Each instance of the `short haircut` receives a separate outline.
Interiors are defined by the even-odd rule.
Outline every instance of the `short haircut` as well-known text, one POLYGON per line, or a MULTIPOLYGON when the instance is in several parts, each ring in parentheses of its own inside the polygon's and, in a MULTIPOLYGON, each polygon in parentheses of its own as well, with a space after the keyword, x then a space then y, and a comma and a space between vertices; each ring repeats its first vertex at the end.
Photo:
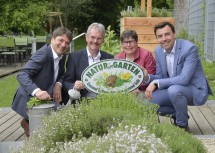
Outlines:
POLYGON ((105 36, 105 28, 103 24, 99 23, 93 23, 88 27, 87 32, 87 34, 89 34, 92 28, 93 30, 94 28, 102 32, 102 37, 104 40, 105 36))
POLYGON ((175 29, 173 24, 169 22, 162 22, 160 23, 156 25, 155 25, 154 29, 154 33, 156 37, 156 33, 157 29, 164 28, 165 26, 169 26, 171 29, 173 33, 175 33, 175 29))
POLYGON ((73 35, 71 31, 64 27, 59 27, 53 31, 52 36, 53 38, 57 38, 56 37, 64 35, 64 34, 69 38, 70 42, 72 41, 73 37, 73 35))
POLYGON ((121 42, 125 41, 124 40, 124 39, 132 37, 130 38, 134 39, 137 43, 138 39, 138 36, 136 32, 137 31, 132 30, 128 30, 130 29, 123 31, 120 37, 121 42))

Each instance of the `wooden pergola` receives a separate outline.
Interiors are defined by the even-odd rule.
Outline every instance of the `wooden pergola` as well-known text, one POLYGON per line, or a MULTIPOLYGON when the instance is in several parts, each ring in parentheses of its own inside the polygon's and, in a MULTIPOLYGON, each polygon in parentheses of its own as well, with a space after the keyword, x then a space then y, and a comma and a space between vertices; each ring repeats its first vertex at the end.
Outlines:
MULTIPOLYGON (((147 17, 151 17, 152 11, 152 0, 147 0, 147 17)), ((141 0, 141 10, 144 11, 145 11, 146 0, 141 0)))
POLYGON ((52 18, 57 16, 60 22, 60 25, 63 26, 61 15, 64 13, 61 12, 50 12, 46 15, 48 16, 48 21, 50 28, 49 29, 49 33, 52 33, 52 29, 53 23, 52 22, 52 18))

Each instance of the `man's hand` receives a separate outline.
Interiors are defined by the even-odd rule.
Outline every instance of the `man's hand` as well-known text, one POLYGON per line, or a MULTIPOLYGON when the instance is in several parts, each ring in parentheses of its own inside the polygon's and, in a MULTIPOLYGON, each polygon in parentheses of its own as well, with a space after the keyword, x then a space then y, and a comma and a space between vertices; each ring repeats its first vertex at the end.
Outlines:
POLYGON ((74 89, 79 90, 86 88, 85 87, 82 81, 77 80, 74 85, 74 89))
POLYGON ((53 101, 59 103, 62 101, 62 96, 61 91, 62 85, 58 83, 55 83, 55 85, 53 89, 53 101))
POLYGON ((48 93, 47 91, 39 90, 35 93, 35 96, 40 100, 50 100, 51 98, 51 97, 48 93))
POLYGON ((139 89, 136 89, 131 92, 132 93, 135 95, 138 95, 140 91, 139 89))
POLYGON ((145 98, 150 99, 148 100, 152 99, 152 93, 155 91, 156 87, 156 86, 152 81, 146 89, 145 92, 145 98))

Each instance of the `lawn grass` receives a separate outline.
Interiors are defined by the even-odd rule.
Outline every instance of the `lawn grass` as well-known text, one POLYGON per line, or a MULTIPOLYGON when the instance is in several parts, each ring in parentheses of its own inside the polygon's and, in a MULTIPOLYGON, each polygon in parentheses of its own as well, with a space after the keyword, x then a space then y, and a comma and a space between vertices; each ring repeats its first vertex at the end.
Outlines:
POLYGON ((18 81, 16 79, 16 74, 12 74, 14 75, 7 76, 3 78, 0 79, 0 107, 10 107, 15 93, 18 86, 18 81))
POLYGON ((85 35, 82 36, 78 38, 79 39, 74 40, 74 50, 77 51, 82 49, 86 47, 87 46, 86 42, 85 35))

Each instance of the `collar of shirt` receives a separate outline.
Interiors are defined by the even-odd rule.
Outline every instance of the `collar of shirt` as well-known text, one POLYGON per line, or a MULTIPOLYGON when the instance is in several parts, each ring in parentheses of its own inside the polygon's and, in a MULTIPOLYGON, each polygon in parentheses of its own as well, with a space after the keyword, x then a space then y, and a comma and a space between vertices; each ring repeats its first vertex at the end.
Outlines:
POLYGON ((176 39, 175 42, 171 52, 169 53, 164 49, 164 51, 163 49, 164 53, 168 55, 169 54, 173 54, 175 53, 176 39))
POLYGON ((59 56, 57 55, 52 46, 51 47, 53 56, 54 64, 54 83, 57 79, 59 68, 59 62, 61 58, 62 60, 63 55, 59 56))
POLYGON ((54 60, 59 59, 59 60, 62 59, 63 55, 59 56, 57 55, 52 46, 51 44, 51 46, 53 57, 54 60))
POLYGON ((88 59, 89 65, 93 65, 92 64, 100 61, 100 56, 101 58, 100 50, 98 53, 96 57, 93 57, 90 53, 88 49, 89 48, 86 48, 87 52, 88 59))

